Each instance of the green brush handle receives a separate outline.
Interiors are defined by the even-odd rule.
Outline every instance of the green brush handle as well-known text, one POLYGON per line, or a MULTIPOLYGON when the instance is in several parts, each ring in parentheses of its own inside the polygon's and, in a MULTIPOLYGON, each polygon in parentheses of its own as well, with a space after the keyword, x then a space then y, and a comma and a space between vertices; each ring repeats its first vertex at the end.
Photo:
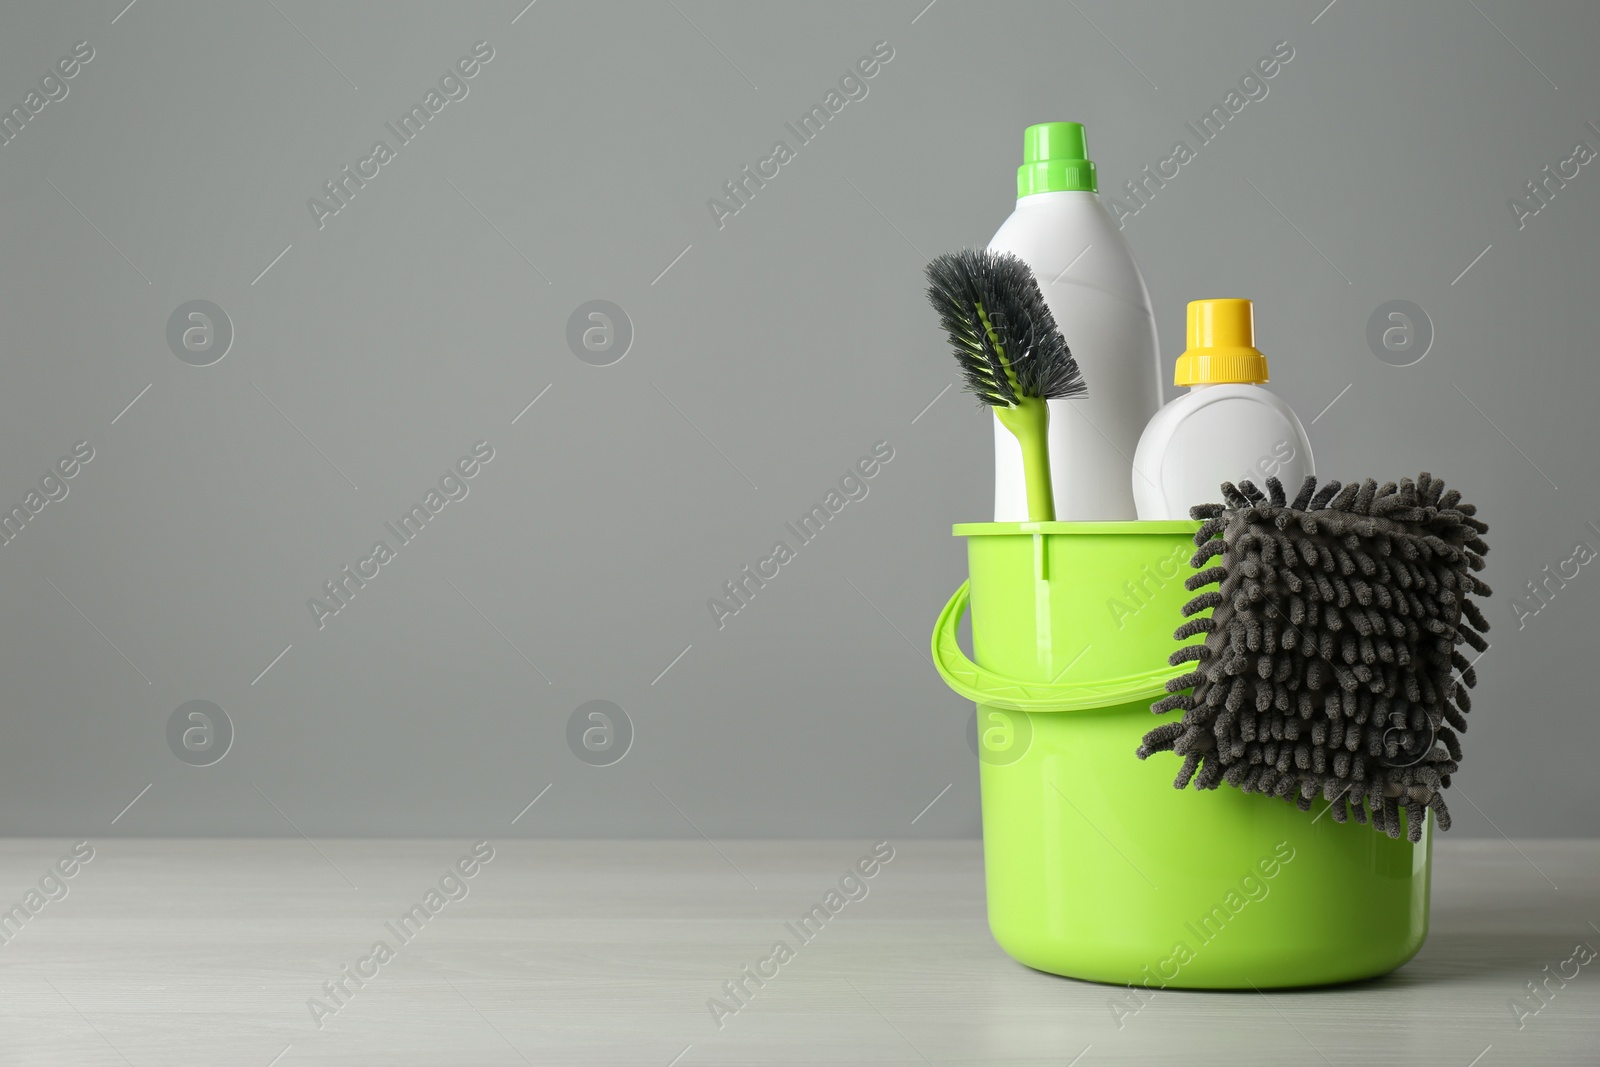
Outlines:
POLYGON ((1014 407, 996 406, 995 411, 1000 421, 1018 440, 1022 452, 1029 522, 1055 521, 1052 479, 1048 447, 1048 432, 1049 412, 1046 400, 1036 397, 1022 397, 1014 407))

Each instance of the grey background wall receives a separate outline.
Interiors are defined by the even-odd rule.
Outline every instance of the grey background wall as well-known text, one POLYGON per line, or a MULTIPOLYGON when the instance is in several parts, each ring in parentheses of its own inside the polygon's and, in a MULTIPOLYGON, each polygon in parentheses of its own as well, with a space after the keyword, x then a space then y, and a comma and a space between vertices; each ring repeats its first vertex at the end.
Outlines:
POLYGON ((0 104, 17 106, 80 40, 94 52, 0 151, 0 276, 7 354, 0 398, 0 504, 17 506, 79 441, 94 452, 0 551, 3 831, 24 834, 968 835, 977 832, 976 762, 963 737, 970 708, 943 688, 922 651, 934 615, 964 571, 950 523, 984 517, 990 485, 988 425, 960 391, 920 291, 920 265, 937 251, 985 242, 1009 211, 1023 125, 1062 117, 1086 122, 1106 195, 1158 160, 1279 41, 1292 61, 1125 224, 1155 300, 1165 356, 1180 351, 1184 301, 1209 294, 1253 296, 1276 387, 1308 421, 1324 474, 1391 477, 1428 468, 1469 492, 1492 525, 1492 637, 1454 807, 1459 835, 1594 833, 1592 662, 1600 576, 1571 560, 1580 541, 1600 549, 1594 444, 1596 165, 1567 164, 1578 141, 1600 149, 1600 10, 1579 4, 1309 2, 744 4, 695 1, 427 4, 108 2, 7 6, 0 43, 0 104), (894 450, 869 489, 720 630, 705 604, 881 440, 894 450), (706 204, 881 41, 894 53, 867 88, 735 215, 718 221, 706 204), (338 211, 319 219, 307 202, 363 159, 478 41, 493 55, 338 211), (386 531, 480 441, 493 455, 409 544, 386 531), (1417 304, 1427 355, 1375 355, 1368 319, 1393 299, 1417 304), (321 626, 307 603, 383 538, 396 556, 321 626), (575 710, 596 699, 614 706, 616 763, 594 767, 568 739, 575 710), (594 299, 613 302, 611 348, 598 356, 568 338, 594 299), (1508 206, 1546 167, 1571 174, 1529 218, 1508 206), (1525 590, 1548 567, 1572 574, 1541 607, 1525 590))

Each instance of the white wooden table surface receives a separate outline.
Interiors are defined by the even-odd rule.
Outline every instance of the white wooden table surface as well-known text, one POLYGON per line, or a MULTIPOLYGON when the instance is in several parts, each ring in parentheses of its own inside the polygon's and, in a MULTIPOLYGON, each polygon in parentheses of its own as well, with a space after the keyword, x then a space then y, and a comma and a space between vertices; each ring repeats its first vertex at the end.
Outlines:
POLYGON ((1600 944, 1600 842, 1450 840, 1436 845, 1432 932, 1419 957, 1390 977, 1337 989, 1281 993, 1160 993, 1134 1016, 1117 1019, 1114 989, 1031 972, 995 947, 984 924, 979 843, 896 841, 894 859, 808 944, 784 928, 821 899, 872 842, 758 841, 582 842, 492 841, 493 858, 439 894, 440 908, 405 942, 389 927, 472 849, 471 841, 99 840, 69 878, 47 879, 73 842, 35 839, 0 840, 0 910, 34 902, 38 912, 0 925, 0 1064, 298 1067, 305 1064, 589 1064, 692 1067, 703 1064, 1341 1064, 1467 1067, 1600 1063, 1600 961, 1572 963, 1576 946, 1600 944), (797 950, 719 1029, 708 1006, 781 938, 797 950), (364 970, 370 975, 334 1001, 323 984, 364 970), (1527 982, 1550 989, 1536 1014, 1527 982), (378 940, 393 950, 386 962, 372 956, 378 940))

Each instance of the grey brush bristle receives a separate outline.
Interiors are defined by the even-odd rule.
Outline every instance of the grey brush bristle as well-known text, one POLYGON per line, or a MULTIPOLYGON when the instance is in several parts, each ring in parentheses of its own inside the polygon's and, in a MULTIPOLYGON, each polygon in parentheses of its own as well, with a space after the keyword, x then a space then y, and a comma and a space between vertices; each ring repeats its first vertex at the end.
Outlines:
POLYGON ((1079 368, 1048 307, 1031 269, 1014 254, 967 249, 939 256, 927 265, 928 295, 950 339, 968 389, 986 405, 1012 407, 1022 398, 1066 399, 1084 396, 1087 390, 1079 368))
POLYGON ((1307 809, 1318 794, 1330 803, 1335 822, 1354 819, 1390 836, 1419 840, 1427 810, 1443 831, 1451 821, 1442 795, 1458 766, 1476 672, 1456 646, 1486 649, 1487 619, 1468 596, 1487 597, 1489 589, 1471 573, 1482 568, 1487 526, 1440 480, 1424 472, 1413 482, 1304 482, 1291 504, 1275 478, 1264 493, 1248 482, 1220 486, 1225 504, 1197 505, 1190 515, 1202 521, 1186 587, 1197 594, 1183 609, 1177 640, 1203 639, 1172 654, 1172 665, 1194 663, 1199 668, 1171 680, 1154 713, 1184 712, 1183 719, 1150 730, 1137 752, 1141 759, 1166 750, 1185 757, 1176 787, 1215 788, 1224 781, 1246 792, 1268 793, 1307 809))

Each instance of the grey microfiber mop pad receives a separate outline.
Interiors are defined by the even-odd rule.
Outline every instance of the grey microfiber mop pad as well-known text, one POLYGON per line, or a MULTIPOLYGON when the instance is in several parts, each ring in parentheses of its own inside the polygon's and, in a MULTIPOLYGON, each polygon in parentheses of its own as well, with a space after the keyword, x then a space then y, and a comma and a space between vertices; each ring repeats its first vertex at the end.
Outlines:
POLYGON ((1458 765, 1475 671, 1456 646, 1463 643, 1483 652, 1488 623, 1469 597, 1491 594, 1474 572, 1482 570, 1487 525, 1441 481, 1424 472, 1413 482, 1318 485, 1308 477, 1292 503, 1276 478, 1267 478, 1265 494, 1248 481, 1220 486, 1226 503, 1197 506, 1190 515, 1201 521, 1186 589, 1201 593, 1186 605, 1176 639, 1205 638, 1172 654, 1171 664, 1193 663, 1195 669, 1168 682, 1169 696, 1152 706, 1156 714, 1183 709, 1183 718, 1149 731, 1137 753, 1141 759, 1168 750, 1185 758, 1174 786, 1214 790, 1220 783, 1293 801, 1307 811, 1318 793, 1328 800, 1336 823, 1354 817, 1397 839, 1403 807, 1409 840, 1419 840, 1427 808, 1443 830, 1451 823, 1442 795, 1458 765))

